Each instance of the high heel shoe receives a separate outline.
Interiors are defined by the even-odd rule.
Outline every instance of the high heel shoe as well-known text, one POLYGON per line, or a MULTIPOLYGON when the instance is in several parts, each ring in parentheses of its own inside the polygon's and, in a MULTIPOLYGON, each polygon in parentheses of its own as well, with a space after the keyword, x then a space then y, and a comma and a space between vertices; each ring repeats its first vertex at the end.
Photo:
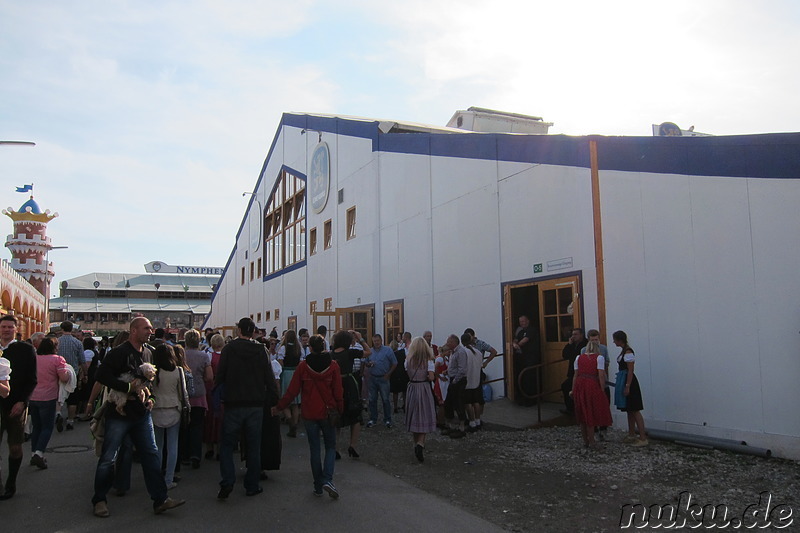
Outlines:
POLYGON ((360 456, 352 446, 348 448, 348 455, 352 458, 359 458, 360 456))
POLYGON ((416 444, 414 449, 415 455, 418 460, 420 463, 424 462, 424 449, 422 445, 418 444, 416 444))

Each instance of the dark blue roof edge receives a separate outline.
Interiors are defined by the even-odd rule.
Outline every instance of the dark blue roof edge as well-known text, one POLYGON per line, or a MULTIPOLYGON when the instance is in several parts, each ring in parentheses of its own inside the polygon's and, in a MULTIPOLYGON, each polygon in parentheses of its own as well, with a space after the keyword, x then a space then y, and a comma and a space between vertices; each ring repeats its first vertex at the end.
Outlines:
POLYGON ((599 169, 638 172, 722 177, 800 179, 800 133, 773 133, 725 136, 683 137, 530 135, 501 133, 449 132, 380 133, 377 120, 358 119, 286 113, 283 117, 282 125, 371 139, 374 151, 531 163, 589 167, 589 140, 597 141, 599 169))

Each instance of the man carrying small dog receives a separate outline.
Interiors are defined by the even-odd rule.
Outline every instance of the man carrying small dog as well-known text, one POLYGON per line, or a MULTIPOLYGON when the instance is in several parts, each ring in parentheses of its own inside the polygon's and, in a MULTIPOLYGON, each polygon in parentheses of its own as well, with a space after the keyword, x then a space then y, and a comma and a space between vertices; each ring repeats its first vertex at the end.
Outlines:
POLYGON ((150 321, 144 317, 137 317, 130 322, 130 339, 108 352, 96 373, 96 380, 103 385, 115 390, 131 394, 124 409, 124 415, 120 415, 114 408, 105 410, 105 430, 103 446, 96 470, 92 502, 95 516, 109 517, 106 495, 112 487, 114 479, 114 460, 125 436, 129 435, 139 452, 146 488, 153 502, 154 512, 158 514, 183 504, 185 500, 175 500, 167 496, 167 487, 161 469, 150 412, 156 399, 151 396, 146 386, 138 382, 128 383, 120 379, 121 375, 127 372, 135 373, 136 369, 146 360, 151 360, 150 350, 144 345, 154 331, 150 321))

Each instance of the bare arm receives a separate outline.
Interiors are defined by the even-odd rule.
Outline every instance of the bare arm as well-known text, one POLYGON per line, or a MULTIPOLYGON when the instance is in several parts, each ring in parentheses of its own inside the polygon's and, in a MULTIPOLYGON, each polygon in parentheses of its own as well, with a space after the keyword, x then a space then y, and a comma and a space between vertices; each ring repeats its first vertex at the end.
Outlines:
POLYGON ((627 368, 628 373, 627 374, 626 382, 624 390, 624 396, 628 396, 630 391, 630 386, 633 378, 635 362, 631 361, 632 362, 626 362, 627 368))
POLYGON ((497 351, 495 348, 491 347, 489 351, 490 352, 490 356, 485 360, 482 366, 483 366, 484 369, 497 355, 497 351))
POLYGON ((600 385, 601 389, 605 389, 606 385, 607 377, 605 370, 598 370, 598 378, 600 385))

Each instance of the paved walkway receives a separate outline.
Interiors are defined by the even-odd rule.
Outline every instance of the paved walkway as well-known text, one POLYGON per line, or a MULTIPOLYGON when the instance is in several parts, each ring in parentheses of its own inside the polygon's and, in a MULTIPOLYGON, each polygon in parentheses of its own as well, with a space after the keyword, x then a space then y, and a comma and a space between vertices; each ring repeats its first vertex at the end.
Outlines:
MULTIPOLYGON (((216 498, 219 477, 218 462, 204 461, 199 470, 184 469, 180 486, 169 493, 174 497, 187 499, 186 505, 158 516, 153 514, 151 501, 144 488, 140 465, 135 463, 131 491, 124 497, 109 496, 110 518, 102 519, 92 516, 91 498, 96 461, 86 423, 77 423, 74 432, 54 433, 47 456, 50 468, 42 471, 28 465, 30 454, 28 445, 17 485, 17 494, 12 500, 0 501, 0 532, 104 532, 211 531, 338 532, 354 533, 370 531, 395 532, 420 531, 498 532, 502 529, 360 461, 345 458, 337 462, 335 480, 341 496, 338 500, 313 496, 307 444, 304 435, 296 439, 285 438, 281 471, 271 472, 269 481, 263 482, 264 493, 255 497, 245 497, 240 476, 234 491, 227 501, 220 502, 216 498)), ((1 455, 3 472, 7 467, 7 449, 3 443, 1 455)))

